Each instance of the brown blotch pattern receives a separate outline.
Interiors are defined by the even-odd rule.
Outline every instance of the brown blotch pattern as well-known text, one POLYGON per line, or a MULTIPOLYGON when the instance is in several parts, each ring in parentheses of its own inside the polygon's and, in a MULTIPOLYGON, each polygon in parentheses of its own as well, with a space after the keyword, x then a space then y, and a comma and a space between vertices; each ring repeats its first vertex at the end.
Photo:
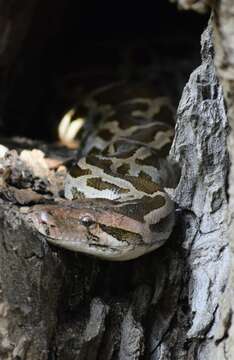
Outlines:
POLYGON ((152 194, 161 189, 160 185, 152 181, 152 180, 145 176, 137 176, 139 177, 131 176, 126 176, 125 179, 129 181, 138 191, 140 191, 144 192, 148 194, 152 194))
POLYGON ((71 166, 69 170, 69 174, 73 177, 75 178, 78 177, 86 175, 91 175, 92 173, 90 169, 81 169, 78 164, 71 166))
POLYGON ((152 180, 151 176, 142 171, 140 171, 139 176, 140 177, 146 181, 152 182, 152 180))
POLYGON ((153 166, 154 167, 158 169, 160 169, 160 164, 162 159, 166 159, 164 158, 168 155, 170 148, 170 144, 168 144, 168 145, 164 147, 159 151, 156 150, 152 152, 152 154, 143 159, 135 159, 135 163, 139 165, 153 166))
POLYGON ((126 164, 123 164, 117 168, 117 172, 121 175, 123 176, 129 173, 130 167, 130 165, 125 163, 126 164))
POLYGON ((86 157, 86 162, 91 165, 95 166, 102 169, 104 172, 109 173, 110 173, 110 168, 112 164, 112 160, 106 159, 101 159, 101 158, 97 156, 93 156, 91 155, 86 157))
POLYGON ((118 240, 123 242, 127 242, 130 244, 139 244, 143 242, 142 237, 140 234, 132 232, 122 229, 108 226, 101 224, 100 225, 101 229, 105 232, 114 237, 118 240))
POLYGON ((71 191, 72 192, 72 196, 73 200, 81 199, 85 199, 85 197, 84 193, 80 192, 82 191, 77 190, 77 188, 73 187, 71 191))
POLYGON ((138 129, 131 135, 131 139, 136 141, 143 142, 147 144, 148 144, 153 141, 154 141, 155 135, 160 131, 166 131, 171 128, 165 124, 158 124, 156 123, 148 128, 138 129))
MULTIPOLYGON (((144 117, 144 114, 137 116, 133 115, 135 111, 146 111, 153 106, 140 101, 131 103, 131 99, 142 98, 155 99, 160 93, 156 94, 154 87, 150 90, 148 86, 140 86, 136 84, 129 86, 123 83, 117 84, 93 96, 101 105, 113 105, 114 114, 106 116, 105 123, 115 120, 118 121, 120 129, 129 129, 133 126, 144 125, 144 128, 138 128, 127 137, 114 134, 116 140, 110 144, 113 135, 110 129, 100 129, 96 134, 109 144, 103 149, 99 151, 95 146, 95 137, 94 137, 93 146, 86 158, 86 163, 103 170, 105 174, 126 180, 138 190, 148 194, 153 194, 162 189, 161 186, 152 181, 151 176, 140 170, 139 176, 129 176, 130 165, 125 163, 119 166, 115 172, 111 171, 112 161, 112 157, 129 160, 142 145, 138 143, 148 144, 153 141, 157 132, 169 130, 171 124, 174 125, 174 119, 172 110, 166 105, 161 107, 160 112, 149 118, 144 117), (146 125, 155 121, 155 123, 147 129, 146 125), (105 159, 100 156, 105 156, 105 159)), ((152 198, 146 195, 140 199, 131 201, 118 205, 113 210, 143 222, 146 214, 154 210, 164 206, 166 201, 164 197, 158 194, 152 198)), ((152 166, 160 170, 161 165, 169 152, 170 144, 167 144, 158 150, 153 148, 151 155, 144 159, 136 159, 135 162, 140 167, 144 165, 152 166)), ((103 179, 96 177, 87 180, 87 185, 99 190, 111 190, 117 193, 126 193, 130 190, 121 188, 105 180, 105 175, 103 179)), ((74 177, 93 174, 91 169, 82 169, 77 165, 70 168, 70 174, 74 177)), ((74 199, 85 199, 84 194, 74 187, 72 191, 74 199)), ((126 234, 118 232, 115 237, 127 238, 126 234)), ((113 235, 113 227, 105 230, 113 235)), ((97 113, 99 108, 97 103, 97 113)), ((132 235, 128 235, 130 239, 132 235)))
POLYGON ((128 202, 128 203, 122 205, 115 208, 115 211, 124 215, 130 217, 139 221, 144 222, 144 216, 154 210, 160 208, 164 206, 166 201, 164 197, 160 195, 156 195, 156 196, 152 198, 145 196, 140 199, 137 201, 128 202))
POLYGON ((115 192, 116 193, 125 193, 129 192, 129 189, 125 189, 118 186, 114 184, 110 183, 106 181, 104 181, 99 177, 95 177, 87 180, 87 185, 96 189, 100 191, 103 190, 111 190, 115 192))
POLYGON ((136 150, 136 146, 131 144, 128 144, 124 141, 118 141, 114 143, 115 147, 115 157, 119 159, 127 159, 131 157, 135 154, 136 150))

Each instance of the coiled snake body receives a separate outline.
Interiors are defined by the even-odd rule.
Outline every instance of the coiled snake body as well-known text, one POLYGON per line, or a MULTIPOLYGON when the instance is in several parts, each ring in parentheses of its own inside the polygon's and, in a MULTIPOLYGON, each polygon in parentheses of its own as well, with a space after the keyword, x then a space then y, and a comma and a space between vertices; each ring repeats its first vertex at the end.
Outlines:
POLYGON ((174 188, 178 180, 174 165, 167 159, 173 137, 174 117, 174 111, 167 97, 158 97, 148 88, 138 84, 134 85, 119 83, 104 87, 93 92, 86 102, 89 107, 89 115, 95 120, 99 119, 99 128, 88 136, 83 152, 83 156, 72 166, 65 182, 65 196, 69 201, 62 204, 35 207, 33 221, 37 229, 46 236, 49 241, 56 245, 75 251, 82 252, 110 260, 129 260, 140 256, 161 246, 168 238, 172 231, 174 223, 174 205, 165 188, 174 188))

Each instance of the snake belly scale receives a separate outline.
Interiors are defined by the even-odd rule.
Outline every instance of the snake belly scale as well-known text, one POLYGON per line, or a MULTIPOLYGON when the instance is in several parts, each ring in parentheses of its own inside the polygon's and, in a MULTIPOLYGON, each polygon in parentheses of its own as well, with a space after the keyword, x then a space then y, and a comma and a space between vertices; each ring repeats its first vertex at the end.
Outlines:
POLYGON ((166 188, 174 188, 179 180, 175 170, 175 165, 168 160, 168 156, 174 133, 174 110, 168 98, 157 96, 143 86, 133 86, 123 83, 109 85, 92 92, 85 102, 89 109, 89 114, 94 120, 99 119, 98 128, 87 137, 81 158, 73 162, 66 179, 64 192, 67 201, 53 205, 37 205, 33 207, 30 216, 36 229, 47 237, 48 241, 56 245, 75 251, 90 254, 108 260, 128 260, 138 257, 159 247, 168 239, 173 229, 175 216, 174 205, 167 192, 166 188))

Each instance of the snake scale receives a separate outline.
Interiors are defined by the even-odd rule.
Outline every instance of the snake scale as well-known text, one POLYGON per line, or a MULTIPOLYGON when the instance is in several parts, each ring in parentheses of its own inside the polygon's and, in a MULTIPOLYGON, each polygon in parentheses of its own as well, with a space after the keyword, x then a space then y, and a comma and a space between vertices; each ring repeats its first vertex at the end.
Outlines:
POLYGON ((141 84, 130 84, 121 82, 105 86, 91 92, 86 100, 86 105, 89 109, 89 116, 99 126, 87 138, 80 158, 73 163, 65 181, 65 196, 67 201, 53 205, 39 205, 34 207, 31 216, 35 227, 52 243, 70 250, 90 254, 104 259, 121 261, 136 258, 161 246, 169 237, 173 229, 175 218, 174 204, 167 193, 166 188, 175 188, 178 180, 174 164, 169 161, 168 156, 174 133, 174 110, 168 98, 157 94, 154 89, 141 84))

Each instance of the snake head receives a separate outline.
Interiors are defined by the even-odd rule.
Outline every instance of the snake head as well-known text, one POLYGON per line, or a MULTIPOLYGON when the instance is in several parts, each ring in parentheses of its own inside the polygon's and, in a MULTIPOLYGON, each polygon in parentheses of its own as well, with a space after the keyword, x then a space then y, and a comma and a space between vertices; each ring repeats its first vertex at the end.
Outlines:
MULTIPOLYGON (((28 215, 28 219, 32 222, 34 228, 46 237, 49 242, 53 244, 73 251, 86 253, 104 259, 121 261, 136 258, 159 247, 164 243, 171 233, 174 222, 171 209, 168 208, 169 214, 164 214, 163 218, 159 219, 159 228, 155 225, 150 227, 148 223, 134 217, 131 212, 125 210, 123 204, 113 206, 113 201, 108 204, 108 200, 96 199, 93 201, 81 201, 77 202, 73 201, 55 205, 37 205, 33 207, 28 215), (162 228, 163 221, 166 225, 162 228)), ((128 209, 133 209, 133 205, 128 209)))

